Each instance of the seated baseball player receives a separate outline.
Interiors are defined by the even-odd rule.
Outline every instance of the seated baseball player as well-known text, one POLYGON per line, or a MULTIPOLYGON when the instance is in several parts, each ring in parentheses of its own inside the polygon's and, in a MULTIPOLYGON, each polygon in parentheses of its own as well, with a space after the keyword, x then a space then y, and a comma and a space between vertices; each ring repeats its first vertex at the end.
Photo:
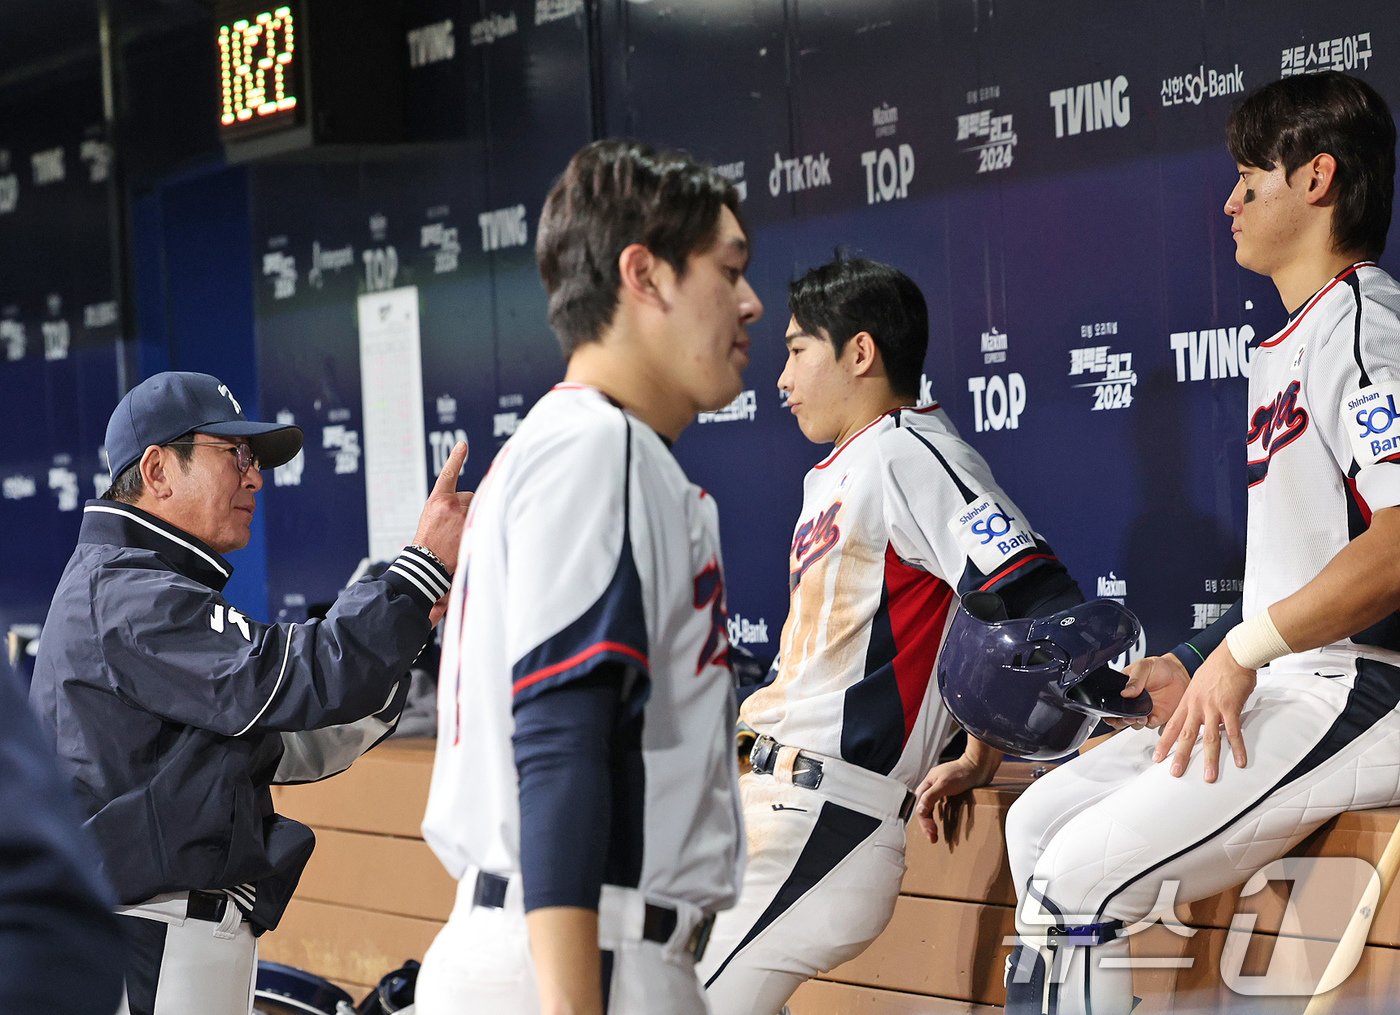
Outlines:
POLYGON ((105 439, 114 482, 104 498, 86 503, 77 546, 60 580, 44 629, 29 696, 100 851, 100 873, 114 886, 127 955, 125 1012, 134 1015, 249 1015, 258 935, 276 926, 313 848, 311 829, 274 813, 269 785, 318 779, 342 770, 389 731, 403 702, 410 664, 427 640, 445 596, 469 495, 454 492, 467 447, 456 446, 421 515, 416 536, 382 575, 348 586, 322 621, 267 625, 243 614, 221 594, 233 568, 223 555, 246 546, 264 469, 286 462, 301 449, 302 433, 294 426, 248 421, 228 388, 206 373, 160 373, 133 387, 113 412, 105 439))
POLYGON ((443 635, 438 744, 423 834, 459 885, 454 910, 424 959, 415 999, 419 1015, 577 1013, 702 1015, 707 1009, 694 969, 714 912, 733 903, 743 860, 732 735, 735 718, 715 503, 683 474, 669 447, 700 411, 719 408, 737 397, 748 360, 746 328, 763 310, 745 275, 750 249, 733 184, 687 156, 623 141, 602 141, 577 152, 545 200, 535 248, 551 319, 568 361, 564 381, 537 402, 494 461, 473 505, 443 635))
POLYGON ((956 729, 930 682, 951 615, 961 595, 978 589, 999 592, 1014 616, 1040 616, 1083 601, 1077 585, 937 403, 911 408, 918 396, 928 340, 928 310, 918 286, 898 269, 865 259, 841 258, 809 271, 790 286, 787 364, 777 383, 806 438, 836 447, 805 476, 803 508, 789 553, 790 608, 769 682, 743 700, 741 719, 758 734, 741 786, 749 854, 739 903, 719 917, 701 971, 715 1015, 774 1015, 803 981, 859 954, 891 918, 905 868, 906 820, 917 812, 927 836, 936 841, 933 809, 938 800, 990 781, 1002 755, 971 738, 962 757, 930 769, 956 729))
POLYGON ((1240 174, 1225 204, 1239 265, 1272 278, 1290 318, 1283 328, 1254 349, 1245 414, 1248 496, 1243 612, 1227 620, 1228 632, 1135 665, 1129 696, 1146 687, 1155 705, 1149 729, 1127 730, 1033 784, 1011 809, 1005 831, 1017 892, 1019 944, 1008 967, 1007 1012, 1126 1015, 1133 1005, 1127 929, 1153 917, 1160 902, 1188 903, 1238 885, 1340 811, 1400 804, 1400 713, 1400 466, 1396 398, 1400 393, 1400 285, 1372 261, 1383 249, 1391 219, 1396 129, 1383 99, 1359 79, 1331 72, 1283 78, 1249 94, 1229 120, 1226 142, 1240 174))

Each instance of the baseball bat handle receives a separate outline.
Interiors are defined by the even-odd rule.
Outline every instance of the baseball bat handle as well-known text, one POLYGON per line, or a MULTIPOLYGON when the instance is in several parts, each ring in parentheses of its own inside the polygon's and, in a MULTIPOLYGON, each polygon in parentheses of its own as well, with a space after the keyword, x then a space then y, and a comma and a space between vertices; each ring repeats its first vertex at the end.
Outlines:
MULTIPOLYGON (((1388 894, 1400 864, 1400 822, 1396 823, 1376 868, 1380 882, 1379 893, 1375 903, 1375 912, 1365 914, 1364 907, 1354 912, 1325 969, 1319 984, 1327 982, 1344 972, 1348 975, 1354 969, 1365 946, 1372 921, 1388 894)), ((1314 994, 1303 1015, 1331 1015, 1341 992, 1341 983, 1324 993, 1314 994)))

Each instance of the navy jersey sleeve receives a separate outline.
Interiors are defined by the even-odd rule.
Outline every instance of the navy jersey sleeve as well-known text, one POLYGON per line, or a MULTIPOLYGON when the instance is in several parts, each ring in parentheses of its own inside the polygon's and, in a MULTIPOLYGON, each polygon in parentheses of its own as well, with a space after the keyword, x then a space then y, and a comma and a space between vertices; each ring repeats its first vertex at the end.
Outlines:
POLYGON ((595 832, 610 825, 609 746, 613 712, 618 693, 616 681, 599 681, 595 673, 531 697, 516 708, 512 744, 518 775, 520 823, 520 861, 525 911, 557 906, 597 909, 608 845, 605 837, 595 832), (579 822, 589 828, 589 834, 578 835, 579 822))
POLYGON ((1243 599, 1239 600, 1213 624, 1170 650, 1182 663, 1188 674, 1193 676, 1198 668, 1210 654, 1225 638, 1229 631, 1243 619, 1243 599))
POLYGON ((587 674, 603 663, 617 662, 639 673, 648 673, 649 638, 643 581, 633 550, 634 519, 646 509, 633 476, 634 434, 625 414, 620 410, 535 451, 529 462, 516 461, 508 495, 506 641, 515 704, 587 674))
POLYGON ((407 549, 382 576, 365 578, 344 590, 324 619, 298 624, 265 624, 244 615, 207 586, 164 570, 107 567, 94 573, 93 622, 117 695, 164 719, 230 736, 256 732, 298 731, 351 722, 380 711, 430 635, 428 609, 449 587, 447 572, 424 556, 407 549))
POLYGON ((1041 567, 1061 568, 1051 548, 1031 526, 1022 511, 997 484, 984 460, 969 446, 956 437, 930 435, 903 427, 882 435, 881 448, 884 461, 884 504, 892 545, 899 557, 941 577, 961 595, 974 591, 997 591, 1041 567))
POLYGON ((61 781, 42 737, 14 678, 0 662, 0 815, 0 953, 0 1011, 71 1015, 115 1011, 120 994, 122 948, 109 890, 98 878, 99 862, 80 823, 69 789, 61 781))

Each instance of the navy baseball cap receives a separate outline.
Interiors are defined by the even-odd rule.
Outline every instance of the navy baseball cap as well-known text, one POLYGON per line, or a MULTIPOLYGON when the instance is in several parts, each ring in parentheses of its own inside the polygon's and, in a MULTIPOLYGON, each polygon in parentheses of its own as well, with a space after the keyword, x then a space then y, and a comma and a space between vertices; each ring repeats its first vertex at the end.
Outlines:
POLYGON ((105 445, 113 481, 141 457, 148 445, 163 445, 191 431, 247 441, 263 468, 273 468, 289 461, 301 450, 304 435, 299 427, 289 424, 247 421, 239 404, 227 386, 211 375, 193 372, 161 372, 141 382, 124 396, 108 422, 105 445))

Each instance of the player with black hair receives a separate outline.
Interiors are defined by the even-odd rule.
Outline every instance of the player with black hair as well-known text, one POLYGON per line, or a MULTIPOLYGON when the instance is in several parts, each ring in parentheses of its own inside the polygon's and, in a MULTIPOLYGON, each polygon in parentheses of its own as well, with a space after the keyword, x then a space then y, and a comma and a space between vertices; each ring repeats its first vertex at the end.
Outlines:
POLYGON ((1020 938, 1008 971, 1007 1012, 1016 1015, 1127 1015, 1133 1004, 1126 929, 1152 917, 1158 904, 1193 902, 1237 885, 1341 811, 1400 803, 1400 771, 1394 762, 1400 731, 1400 430, 1400 285, 1371 260, 1381 253, 1391 218, 1396 132, 1390 112, 1376 91, 1355 77, 1332 72, 1284 78, 1252 92, 1231 117, 1226 136, 1239 173, 1226 204, 1239 265, 1272 278, 1290 318, 1278 333, 1258 344, 1251 362, 1246 438, 1249 495, 1242 611, 1181 650, 1135 664, 1128 696, 1146 687, 1163 731, 1129 730, 1033 784, 1010 810, 1006 829, 1020 938), (1223 745, 1234 764, 1219 764, 1223 745))
POLYGON ((439 696, 440 729, 424 834, 459 886, 454 912, 424 958, 415 1004, 421 1013, 704 1013, 707 1007, 694 971, 715 911, 733 903, 743 862, 733 749, 734 691, 728 663, 723 573, 714 500, 687 479, 669 447, 700 411, 719 408, 737 397, 748 360, 746 327, 760 317, 763 306, 744 276, 751 248, 733 185, 689 156, 625 141, 601 141, 578 151, 545 201, 536 247, 551 320, 568 360, 564 381, 539 400, 498 455, 473 504, 445 625, 439 696))
POLYGON ((770 680, 743 701, 742 720, 757 733, 750 772, 740 780, 750 852, 740 902, 720 917, 701 971, 715 1015, 773 1015, 804 980, 860 953, 890 920, 904 871, 905 823, 916 812, 927 836, 937 838, 932 809, 939 800, 990 780, 1001 754, 973 740, 960 758, 931 768, 956 729, 930 681, 957 599, 973 589, 999 593, 1015 616, 1039 616, 1083 601, 1078 587, 937 403, 916 407, 928 338, 927 305, 917 285, 900 270, 868 259, 840 256, 791 283, 787 363, 777 383, 806 438, 836 448, 805 477, 803 506, 789 555, 790 607, 770 680))

